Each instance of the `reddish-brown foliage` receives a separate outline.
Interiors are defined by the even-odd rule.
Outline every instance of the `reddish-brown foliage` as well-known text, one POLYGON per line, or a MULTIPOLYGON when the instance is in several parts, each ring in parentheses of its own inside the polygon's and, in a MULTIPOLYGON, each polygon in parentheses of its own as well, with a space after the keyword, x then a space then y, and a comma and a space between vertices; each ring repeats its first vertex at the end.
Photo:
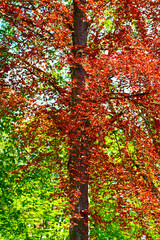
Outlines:
MULTIPOLYGON (((83 206, 83 187, 89 184, 95 204, 100 204, 99 192, 104 186, 105 190, 103 196, 110 194, 111 198, 116 200, 115 207, 121 219, 122 225, 131 218, 133 220, 132 213, 136 212, 138 218, 134 220, 147 227, 147 219, 151 217, 156 221, 155 229, 158 229, 159 219, 159 182, 160 139, 159 134, 160 118, 159 111, 160 77, 159 66, 160 45, 159 36, 159 1, 146 0, 88 1, 82 0, 78 1, 74 0, 70 7, 61 1, 42 0, 38 1, 26 0, 20 1, 2 0, 0 6, 0 14, 11 26, 15 27, 15 35, 6 37, 2 45, 2 51, 7 51, 8 59, 7 63, 2 57, 2 76, 1 80, 2 94, 1 107, 8 115, 8 109, 15 110, 23 106, 26 118, 30 120, 30 125, 22 126, 19 131, 26 132, 23 139, 26 144, 34 145, 32 151, 36 150, 37 144, 33 144, 38 133, 41 137, 38 144, 51 144, 56 157, 53 161, 62 179, 61 186, 70 198, 73 225, 82 224, 80 218, 84 219, 84 225, 87 225, 89 211, 95 221, 103 221, 98 215, 98 209, 88 209, 87 205, 81 209, 77 202, 81 201, 83 206), (58 153, 64 141, 66 149, 70 155, 68 164, 70 180, 70 188, 67 187, 68 182, 61 172, 61 168, 66 162, 59 162, 58 153), (61 72, 65 66, 70 77, 60 81, 55 73, 56 67, 61 72), (11 46, 11 42, 18 45, 18 50, 8 51, 11 46), (44 99, 43 104, 37 102, 38 95, 44 99), (46 143, 45 135, 52 140, 46 143), (50 98, 52 102, 46 100, 50 98)), ((43 159, 43 153, 33 164, 38 165, 43 159)))

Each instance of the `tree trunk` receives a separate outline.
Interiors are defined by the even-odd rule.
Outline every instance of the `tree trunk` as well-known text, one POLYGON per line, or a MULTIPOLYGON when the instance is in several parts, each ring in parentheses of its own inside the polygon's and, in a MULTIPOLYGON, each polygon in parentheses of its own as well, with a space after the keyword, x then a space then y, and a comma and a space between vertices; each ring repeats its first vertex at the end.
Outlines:
MULTIPOLYGON (((73 204, 74 208, 72 213, 71 222, 73 226, 70 230, 70 240, 88 240, 88 154, 89 150, 86 131, 88 124, 87 119, 85 115, 85 110, 83 107, 83 98, 82 96, 85 90, 85 85, 86 73, 81 64, 81 59, 83 59, 84 53, 84 49, 87 45, 88 25, 86 21, 86 17, 84 12, 77 2, 76 0, 73 0, 74 14, 74 30, 72 38, 73 42, 73 50, 74 58, 75 62, 71 69, 72 73, 72 102, 71 106, 72 116, 72 120, 73 128, 71 132, 70 141, 71 153, 70 151, 69 166, 68 164, 69 169, 71 186, 72 193, 71 194, 71 204, 73 204)), ((79 0, 82 8, 86 2, 85 0, 79 0)))

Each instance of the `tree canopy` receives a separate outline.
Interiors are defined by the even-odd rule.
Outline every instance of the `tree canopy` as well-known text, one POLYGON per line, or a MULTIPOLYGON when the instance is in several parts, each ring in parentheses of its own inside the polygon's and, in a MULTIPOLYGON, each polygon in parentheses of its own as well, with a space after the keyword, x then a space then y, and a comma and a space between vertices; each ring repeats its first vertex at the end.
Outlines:
MULTIPOLYGON (((1 168, 6 170, 2 181, 7 185, 9 180, 6 174, 27 191, 27 185, 34 183, 35 198, 38 188, 47 192, 46 197, 42 194, 37 201, 44 201, 47 205, 47 211, 52 211, 48 221, 43 215, 43 227, 55 232, 51 218, 55 214, 52 205, 63 205, 63 217, 70 218, 69 240, 79 240, 94 239, 119 239, 121 228, 124 232, 121 239, 137 239, 143 234, 150 239, 157 239, 159 231, 159 171, 160 147, 159 128, 160 124, 159 105, 160 83, 159 60, 159 15, 159 0, 124 0, 103 0, 99 1, 85 0, 61 1, 55 0, 5 0, 0 2, 1 27, 0 32, 0 59, 1 63, 0 92, 0 113, 2 120, 2 149, 4 149, 4 139, 13 139, 8 142, 7 157, 3 157, 1 168), (26 182, 27 177, 33 179, 30 183, 26 182), (42 178, 43 184, 36 180, 42 178), (102 235, 98 238, 100 229, 102 235), (91 232, 89 234, 89 221, 91 232), (111 229, 115 229, 113 234, 111 229), (11 149, 12 154, 8 153, 11 149)), ((41 216, 41 211, 45 214, 42 210, 36 210, 41 216)), ((27 232, 28 239, 31 233, 27 232)))

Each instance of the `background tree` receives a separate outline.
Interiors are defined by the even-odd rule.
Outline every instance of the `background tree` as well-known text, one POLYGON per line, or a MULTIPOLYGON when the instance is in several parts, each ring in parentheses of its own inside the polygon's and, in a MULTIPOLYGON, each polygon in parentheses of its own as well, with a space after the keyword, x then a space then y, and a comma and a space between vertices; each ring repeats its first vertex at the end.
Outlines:
MULTIPOLYGON (((1 148, 0 157, 0 214, 0 239, 43 239, 44 237, 48 239, 67 239, 68 233, 68 219, 64 217, 65 207, 67 200, 65 196, 51 198, 50 193, 57 195, 60 190, 58 186, 59 176, 53 171, 52 162, 52 158, 54 158, 54 154, 51 149, 51 146, 48 150, 44 144, 42 151, 42 146, 36 148, 37 153, 30 151, 29 146, 24 148, 22 140, 22 136, 14 137, 13 125, 17 117, 5 116, 1 118, 0 127, 0 150, 1 148), (33 165, 27 166, 42 154, 44 155, 43 161, 40 161, 38 166, 33 165), (23 173, 18 169, 23 168, 23 173)), ((63 153, 61 151, 61 156, 65 157, 63 153)))
MULTIPOLYGON (((159 6, 158 1, 101 1, 73 1, 73 3, 60 1, 9 1, 1 2, 0 14, 14 29, 14 34, 6 36, 2 43, 9 60, 1 72, 3 76, 2 85, 7 83, 18 102, 19 111, 24 111, 23 119, 30 120, 31 126, 23 128, 24 120, 19 122, 19 129, 16 134, 28 130, 29 134, 23 134, 24 143, 31 153, 36 152, 37 144, 42 146, 50 145, 55 155, 52 161, 52 166, 55 166, 54 171, 58 171, 61 180, 59 184, 63 190, 60 194, 66 194, 70 200, 69 206, 71 217, 70 239, 88 239, 88 215, 97 223, 100 222, 107 225, 109 220, 100 215, 107 216, 107 206, 102 215, 99 207, 108 202, 116 212, 115 219, 119 218, 119 224, 125 228, 129 227, 128 223, 135 222, 144 229, 145 234, 152 224, 152 231, 158 231, 159 219, 158 189, 159 171, 159 117, 158 113, 159 107, 159 27, 159 6), (69 178, 63 173, 67 163, 66 159, 59 158, 62 146, 65 146, 66 155, 69 160, 68 166, 69 178), (94 204, 88 209, 88 183, 90 189, 91 200, 94 204), (45 133, 40 141, 37 135, 39 131, 45 133), (15 51, 10 50, 14 43, 17 47, 15 51), (102 193, 103 200, 97 196, 102 193), (116 145, 116 150, 112 148, 116 145)), ((38 153, 34 160, 27 162, 27 169, 32 165, 37 166, 46 156, 38 153)), ((7 106, 12 108, 13 104, 8 101, 7 106)), ((20 171, 25 170, 22 165, 20 171)))

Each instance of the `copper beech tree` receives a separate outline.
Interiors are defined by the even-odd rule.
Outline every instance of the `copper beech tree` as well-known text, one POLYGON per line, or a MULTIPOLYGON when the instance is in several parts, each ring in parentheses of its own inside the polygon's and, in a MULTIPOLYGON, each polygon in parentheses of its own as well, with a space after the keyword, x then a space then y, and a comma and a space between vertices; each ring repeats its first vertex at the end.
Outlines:
MULTIPOLYGON (((160 157, 159 120, 159 104, 160 84, 159 59, 160 55, 159 24, 160 9, 159 0, 116 0, 73 0, 73 2, 60 0, 0 0, 0 17, 13 28, 13 34, 5 36, 1 41, 1 110, 1 114, 8 114, 17 109, 24 114, 20 122, 19 131, 17 124, 15 131, 18 138, 18 131, 24 132, 23 141, 30 147, 30 151, 35 151, 37 145, 35 144, 37 135, 41 133, 38 145, 48 144, 52 146, 55 157, 52 162, 52 170, 57 172, 61 179, 60 186, 70 203, 68 207, 70 214, 70 240, 84 240, 89 239, 89 222, 91 217, 98 224, 99 222, 107 224, 99 214, 99 207, 93 209, 89 207, 89 196, 96 206, 102 203, 107 204, 111 199, 115 200, 115 210, 122 226, 126 226, 126 221, 132 221, 143 226, 144 234, 149 225, 149 219, 155 223, 151 226, 156 233, 159 228, 159 161, 160 157), (68 155, 68 163, 57 156, 63 144, 68 155), (68 177, 64 176, 64 165, 68 173, 68 177), (103 189, 103 198, 99 199, 99 193, 103 189), (26 118, 26 126, 23 125, 26 118)), ((20 167, 19 172, 29 169, 31 165, 39 166, 45 155, 41 154, 20 167)))

